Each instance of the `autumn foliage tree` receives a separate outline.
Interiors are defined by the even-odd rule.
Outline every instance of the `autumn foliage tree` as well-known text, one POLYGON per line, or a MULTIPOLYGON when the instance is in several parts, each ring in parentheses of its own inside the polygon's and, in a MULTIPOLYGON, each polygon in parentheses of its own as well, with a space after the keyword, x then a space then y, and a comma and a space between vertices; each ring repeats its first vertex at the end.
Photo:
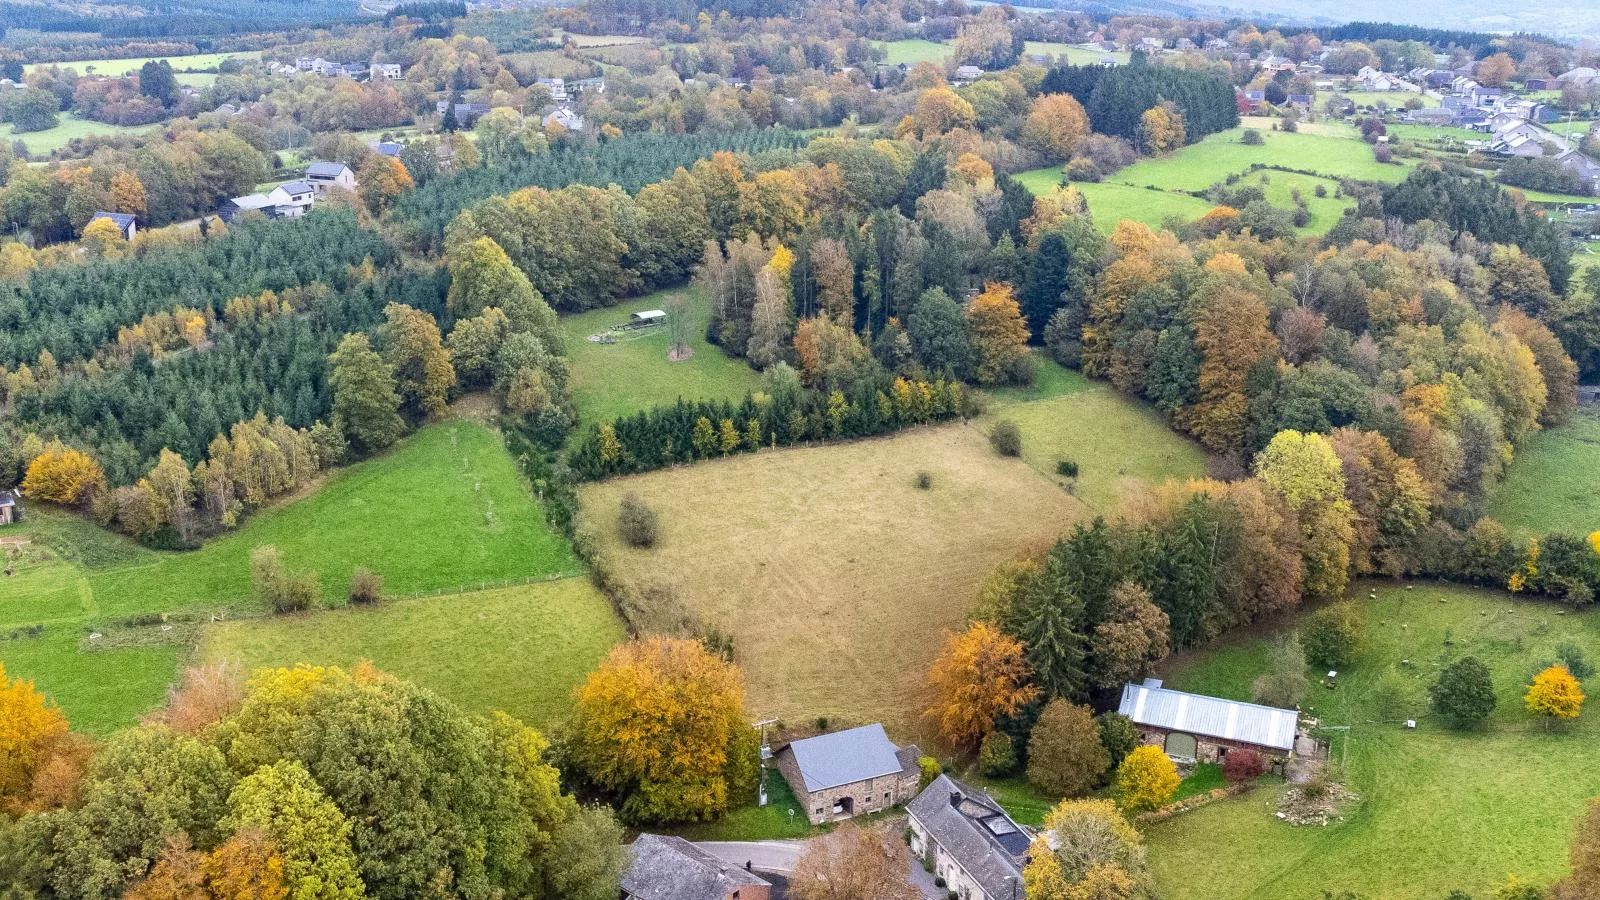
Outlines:
POLYGON ((1110 755, 1100 739, 1099 730, 1088 707, 1073 704, 1056 698, 1045 705, 1029 739, 1027 775, 1030 783, 1048 795, 1070 797, 1086 793, 1097 784, 1110 765, 1110 755))
POLYGON ((954 745, 967 749, 975 748, 999 716, 1012 714, 1038 695, 1039 689, 1030 683, 1021 643, 985 621, 976 621, 963 633, 949 636, 930 670, 928 678, 934 697, 926 715, 936 723, 942 735, 954 745))
POLYGON ((1127 756, 1117 770, 1113 785, 1113 793, 1120 808, 1135 813, 1156 809, 1169 801, 1181 782, 1176 767, 1159 746, 1142 745, 1127 756))
POLYGON ((1535 676, 1524 697, 1525 703, 1530 711, 1545 718, 1547 722, 1556 719, 1576 719, 1580 714, 1585 697, 1580 683, 1564 665, 1557 664, 1546 668, 1535 676))
POLYGON ((982 292, 967 305, 966 314, 971 344, 976 360, 975 378, 982 384, 1028 381, 1031 377, 1027 345, 1029 333, 1011 285, 1002 283, 988 283, 982 292))
POLYGON ((917 900, 923 895, 909 882, 909 868, 903 843, 883 825, 867 827, 847 823, 834 831, 809 841, 789 880, 789 895, 797 900, 856 900, 863 897, 878 900, 917 900))
POLYGON ((33 499, 70 505, 87 502, 95 492, 105 486, 105 476, 99 464, 87 453, 55 443, 34 458, 29 464, 21 486, 24 494, 33 499))
POLYGON ((653 637, 617 647, 577 690, 572 752, 573 759, 595 784, 621 798, 621 814, 633 822, 699 821, 714 818, 725 810, 731 797, 754 788, 756 738, 744 717, 744 685, 740 671, 693 640, 653 637))
POLYGON ((1032 848, 1023 877, 1028 900, 1132 900, 1151 896, 1143 838, 1109 800, 1065 800, 1047 813, 1042 830, 1032 848))
POLYGON ((8 678, 0 664, 0 808, 16 808, 26 804, 35 776, 48 759, 50 747, 67 733, 68 726, 64 714, 36 690, 33 683, 19 678, 8 678))
POLYGON ((1056 161, 1065 160, 1091 134, 1087 115, 1078 100, 1069 94, 1044 94, 1034 101, 1024 122, 1021 137, 1023 144, 1056 161))

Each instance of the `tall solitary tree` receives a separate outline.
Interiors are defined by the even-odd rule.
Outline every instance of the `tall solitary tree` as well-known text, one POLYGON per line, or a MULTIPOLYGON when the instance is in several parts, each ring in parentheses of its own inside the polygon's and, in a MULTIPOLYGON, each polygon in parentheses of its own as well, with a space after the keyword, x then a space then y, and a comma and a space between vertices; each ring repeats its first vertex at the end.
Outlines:
POLYGON ((1430 701, 1435 710, 1460 726, 1481 722, 1493 712, 1496 702, 1491 675, 1486 666, 1474 657, 1467 656, 1445 667, 1429 690, 1430 701))
POLYGON ((399 414, 401 399, 397 392, 394 370, 372 347, 365 333, 347 334, 330 357, 334 416, 352 445, 365 452, 380 450, 394 443, 404 431, 404 423, 399 414))
POLYGON ((1028 683, 1028 671, 1021 644, 988 622, 977 621, 964 632, 949 637, 927 676, 935 697, 925 715, 935 721, 944 737, 963 749, 972 749, 991 728, 997 717, 1012 714, 1039 694, 1039 688, 1028 683))

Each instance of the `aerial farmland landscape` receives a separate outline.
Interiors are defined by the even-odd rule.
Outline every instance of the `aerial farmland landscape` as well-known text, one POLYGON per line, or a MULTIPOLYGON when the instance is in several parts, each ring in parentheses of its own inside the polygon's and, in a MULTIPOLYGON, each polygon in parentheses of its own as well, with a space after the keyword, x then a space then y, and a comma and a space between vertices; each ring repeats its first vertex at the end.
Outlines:
POLYGON ((950 0, 325 0, 0 2, 0 775, 0 898, 122 900, 1600 900, 1600 713, 1585 707, 1600 666, 1600 22, 1582 2, 1525 10, 1497 0, 1406 7, 1272 0, 1250 11, 1189 0, 1032 1, 1020 6, 950 0))

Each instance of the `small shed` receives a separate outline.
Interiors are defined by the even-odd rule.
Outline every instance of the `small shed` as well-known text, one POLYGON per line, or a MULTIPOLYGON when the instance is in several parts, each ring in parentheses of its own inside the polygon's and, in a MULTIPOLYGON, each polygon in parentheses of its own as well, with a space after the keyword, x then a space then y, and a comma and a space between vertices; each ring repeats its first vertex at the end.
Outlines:
POLYGON ((15 491, 0 491, 0 526, 11 525, 20 520, 16 500, 15 491))
POLYGON ((651 309, 631 313, 627 327, 634 328, 650 327, 663 324, 668 320, 668 315, 663 309, 651 309))

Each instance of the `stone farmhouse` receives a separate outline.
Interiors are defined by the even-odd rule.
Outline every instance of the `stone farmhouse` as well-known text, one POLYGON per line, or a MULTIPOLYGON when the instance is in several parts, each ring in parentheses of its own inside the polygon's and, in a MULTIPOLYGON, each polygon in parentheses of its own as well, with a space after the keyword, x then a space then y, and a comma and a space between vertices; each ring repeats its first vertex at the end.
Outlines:
POLYGON ((855 814, 881 811, 909 801, 916 794, 920 776, 918 761, 920 752, 914 744, 901 749, 889 741, 880 723, 791 742, 776 753, 776 763, 813 825, 850 818, 855 814))
POLYGON ((768 900, 772 895, 772 884, 743 868, 720 860, 682 838, 643 834, 631 846, 633 862, 621 881, 621 900, 768 900))
POLYGON ((987 795, 941 774, 907 806, 912 853, 922 860, 931 860, 934 874, 944 879, 952 895, 969 900, 1011 900, 1022 897, 1022 876, 1032 836, 987 795))
POLYGON ((1276 768, 1293 756, 1300 733, 1298 711, 1234 701, 1166 689, 1159 679, 1147 679, 1141 684, 1125 684, 1118 712, 1130 718, 1140 730, 1145 744, 1160 746, 1169 757, 1180 762, 1222 763, 1229 751, 1245 749, 1257 751, 1276 768))

